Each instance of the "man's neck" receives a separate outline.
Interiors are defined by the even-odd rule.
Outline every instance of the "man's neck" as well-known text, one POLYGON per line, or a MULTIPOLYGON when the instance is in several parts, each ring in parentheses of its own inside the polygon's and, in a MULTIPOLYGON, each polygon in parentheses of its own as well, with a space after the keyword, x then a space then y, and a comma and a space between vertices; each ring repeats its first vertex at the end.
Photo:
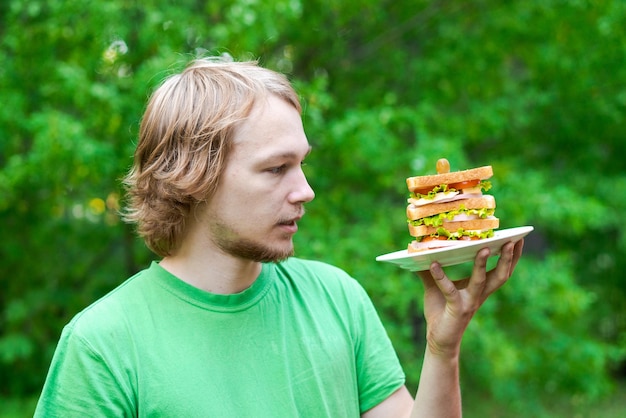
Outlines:
POLYGON ((215 251, 202 254, 195 254, 188 252, 178 252, 174 255, 166 257, 161 261, 160 266, 183 281, 197 288, 216 294, 232 294, 241 292, 251 286, 258 277, 261 271, 261 264, 253 261, 238 259, 220 252, 215 251))

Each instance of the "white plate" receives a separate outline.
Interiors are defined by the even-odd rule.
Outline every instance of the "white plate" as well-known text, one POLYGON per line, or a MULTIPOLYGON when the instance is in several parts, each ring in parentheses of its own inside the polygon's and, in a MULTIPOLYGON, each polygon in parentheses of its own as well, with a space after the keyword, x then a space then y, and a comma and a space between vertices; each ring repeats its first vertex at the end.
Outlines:
POLYGON ((491 256, 498 255, 503 245, 511 241, 516 242, 531 232, 534 228, 530 226, 519 227, 494 231, 494 237, 481 240, 467 241, 453 247, 441 248, 410 253, 406 250, 402 250, 379 256, 375 260, 395 264, 401 268, 412 271, 419 271, 428 270, 432 262, 437 261, 443 266, 449 266, 463 263, 469 261, 473 261, 478 251, 483 248, 488 247, 491 251, 491 256))

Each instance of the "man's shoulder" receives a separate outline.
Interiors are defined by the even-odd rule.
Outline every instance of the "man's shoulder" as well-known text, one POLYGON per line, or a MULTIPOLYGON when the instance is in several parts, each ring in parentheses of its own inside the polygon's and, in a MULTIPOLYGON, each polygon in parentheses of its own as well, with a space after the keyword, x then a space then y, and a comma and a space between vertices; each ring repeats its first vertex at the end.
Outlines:
POLYGON ((330 292, 351 293, 360 293, 362 289, 361 285, 349 273, 338 267, 325 262, 292 257, 278 265, 278 270, 284 275, 292 280, 296 286, 301 287, 306 286, 318 288, 323 288, 330 292))
POLYGON ((66 327, 67 331, 70 331, 78 336, 88 336, 94 333, 102 333, 109 328, 118 326, 126 321, 129 317, 133 315, 133 309, 137 306, 142 294, 145 294, 145 286, 149 284, 150 280, 145 280, 147 274, 145 270, 132 276, 86 307, 75 315, 66 327))

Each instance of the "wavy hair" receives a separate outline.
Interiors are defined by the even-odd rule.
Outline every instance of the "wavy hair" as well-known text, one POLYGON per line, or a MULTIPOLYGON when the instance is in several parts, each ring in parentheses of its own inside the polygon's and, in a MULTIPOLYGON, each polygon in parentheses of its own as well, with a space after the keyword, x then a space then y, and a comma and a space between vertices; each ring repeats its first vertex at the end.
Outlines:
POLYGON ((261 99, 270 95, 281 97, 301 112, 301 106, 297 95, 286 76, 258 66, 255 61, 243 62, 230 62, 214 58, 196 59, 181 73, 169 77, 156 89, 149 100, 140 125, 139 140, 134 156, 134 164, 124 181, 129 201, 123 215, 125 221, 136 224, 138 233, 152 251, 163 257, 173 254, 179 245, 186 221, 194 205, 210 198, 216 189, 232 146, 233 131, 250 113, 254 105, 261 99))

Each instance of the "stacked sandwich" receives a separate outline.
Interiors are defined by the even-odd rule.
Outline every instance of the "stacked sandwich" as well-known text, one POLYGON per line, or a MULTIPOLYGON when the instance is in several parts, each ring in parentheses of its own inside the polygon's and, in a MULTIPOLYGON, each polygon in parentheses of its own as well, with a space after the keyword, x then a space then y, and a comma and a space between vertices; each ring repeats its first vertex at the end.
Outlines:
POLYGON ((436 164, 437 174, 407 178, 406 183, 411 194, 408 202, 407 213, 409 234, 415 238, 408 246, 408 251, 412 252, 457 245, 467 240, 478 240, 492 237, 499 226, 499 219, 494 216, 496 204, 494 196, 482 194, 491 188, 491 183, 487 180, 494 174, 491 165, 462 171, 450 172, 449 162, 445 159, 440 159, 436 164))

